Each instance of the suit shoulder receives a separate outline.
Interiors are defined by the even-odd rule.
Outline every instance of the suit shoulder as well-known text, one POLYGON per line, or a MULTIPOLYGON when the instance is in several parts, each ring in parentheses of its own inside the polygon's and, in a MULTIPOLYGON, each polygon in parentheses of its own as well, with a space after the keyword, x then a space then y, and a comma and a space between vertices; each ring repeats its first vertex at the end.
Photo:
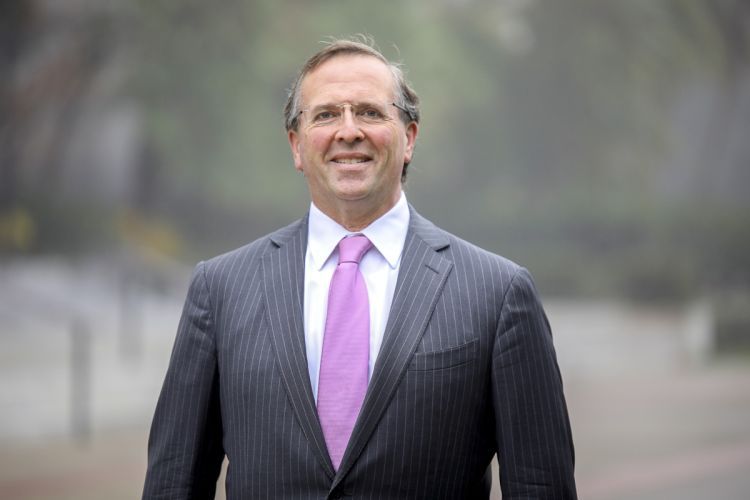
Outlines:
POLYGON ((456 267, 467 272, 488 272, 492 274, 499 273, 504 281, 515 276, 521 271, 525 271, 523 267, 507 258, 482 248, 455 235, 437 226, 429 220, 423 217, 412 208, 412 219, 411 223, 413 231, 435 250, 440 252, 452 261, 456 267))
POLYGON ((300 219, 282 228, 278 229, 242 246, 206 260, 201 263, 209 273, 221 273, 231 269, 235 269, 239 266, 244 267, 259 262, 262 257, 270 247, 278 243, 283 243, 303 231, 304 219, 300 219))
POLYGON ((438 229, 448 239, 450 251, 452 258, 457 264, 474 265, 478 263, 487 265, 491 268, 506 274, 515 275, 524 268, 519 264, 508 258, 490 251, 470 242, 442 229, 438 229))
POLYGON ((478 286, 486 286, 487 282, 492 282, 499 293, 495 296, 504 303, 510 291, 514 290, 514 296, 525 297, 534 302, 540 302, 533 276, 526 268, 503 256, 494 253, 449 233, 445 232, 450 242, 448 249, 449 257, 454 263, 454 272, 460 281, 465 279, 465 283, 474 283, 478 286))
POLYGON ((450 235, 452 245, 462 249, 463 251, 476 258, 486 259, 500 266, 507 268, 516 270, 522 268, 519 264, 508 258, 490 251, 449 233, 450 235))

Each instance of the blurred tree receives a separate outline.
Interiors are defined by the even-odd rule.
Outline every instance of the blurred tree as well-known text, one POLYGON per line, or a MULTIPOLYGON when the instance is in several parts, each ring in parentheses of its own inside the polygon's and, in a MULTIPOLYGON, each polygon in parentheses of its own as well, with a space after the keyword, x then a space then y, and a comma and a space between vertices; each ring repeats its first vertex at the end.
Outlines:
POLYGON ((12 77, 15 68, 24 55, 32 32, 34 16, 34 5, 30 2, 7 2, 0 5, 0 75, 4 75, 0 82, 0 180, 0 212, 9 211, 17 202, 19 161, 17 144, 22 131, 21 123, 24 114, 16 86, 12 77))
POLYGON ((505 0, 427 1, 364 3, 231 0, 218 7, 196 0, 115 1, 104 4, 86 0, 69 4, 30 1, 2 6, 4 74, 0 136, 1 207, 24 197, 41 206, 64 199, 65 210, 52 203, 40 233, 40 247, 52 249, 68 236, 106 238, 107 228, 123 218, 146 230, 127 234, 169 234, 169 242, 188 241, 187 252, 208 255, 242 243, 301 214, 308 203, 303 180, 293 172, 280 113, 296 67, 328 37, 363 32, 372 34, 389 57, 404 60, 423 102, 423 123, 408 186, 409 196, 421 210, 454 232, 531 266, 547 291, 627 293, 647 289, 650 297, 678 297, 729 282, 750 288, 750 238, 746 222, 750 207, 750 147, 746 138, 750 133, 750 6, 741 0, 635 0, 630 2, 505 0))

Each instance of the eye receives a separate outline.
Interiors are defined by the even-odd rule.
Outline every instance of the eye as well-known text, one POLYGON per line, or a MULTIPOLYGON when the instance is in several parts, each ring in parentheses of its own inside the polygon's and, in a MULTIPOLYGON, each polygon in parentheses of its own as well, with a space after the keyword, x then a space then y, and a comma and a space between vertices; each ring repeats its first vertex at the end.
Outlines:
POLYGON ((382 121, 386 118, 383 112, 376 108, 368 107, 359 112, 359 116, 368 121, 382 121))
POLYGON ((322 110, 313 116, 313 122, 318 123, 323 123, 332 121, 336 119, 338 115, 335 111, 329 110, 322 110))

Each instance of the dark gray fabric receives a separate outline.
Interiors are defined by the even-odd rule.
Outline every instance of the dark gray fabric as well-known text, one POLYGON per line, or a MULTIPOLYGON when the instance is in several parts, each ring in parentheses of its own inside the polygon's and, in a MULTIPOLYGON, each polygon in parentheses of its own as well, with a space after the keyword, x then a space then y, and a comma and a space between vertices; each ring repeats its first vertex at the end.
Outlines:
POLYGON ((144 499, 212 498, 223 454, 229 458, 226 486, 228 499, 319 499, 346 496, 364 499, 444 499, 489 498, 488 467, 493 456, 498 453, 503 499, 576 499, 573 471, 573 446, 567 412, 549 326, 528 271, 442 231, 411 209, 411 221, 385 335, 363 406, 338 472, 334 473, 317 416, 307 368, 302 317, 307 218, 236 250, 196 266, 151 430, 144 499))

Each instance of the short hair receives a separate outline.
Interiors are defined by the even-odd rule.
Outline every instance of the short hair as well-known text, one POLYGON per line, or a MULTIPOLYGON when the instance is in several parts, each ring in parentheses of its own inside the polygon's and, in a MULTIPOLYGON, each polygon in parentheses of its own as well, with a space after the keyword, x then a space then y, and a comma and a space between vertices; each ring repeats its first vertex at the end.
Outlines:
MULTIPOLYGON (((419 123, 420 118, 419 103, 419 98, 406 79, 399 63, 390 61, 376 48, 372 39, 363 35, 358 35, 349 39, 335 39, 329 42, 320 50, 311 56, 303 65, 289 90, 284 108, 285 127, 287 131, 294 131, 298 129, 301 106, 301 86, 305 77, 325 62, 339 55, 364 55, 373 57, 384 63, 391 72, 394 83, 394 100, 399 108, 399 117, 405 125, 411 122, 419 123)), ((408 163, 404 163, 401 180, 405 180, 408 163)))

